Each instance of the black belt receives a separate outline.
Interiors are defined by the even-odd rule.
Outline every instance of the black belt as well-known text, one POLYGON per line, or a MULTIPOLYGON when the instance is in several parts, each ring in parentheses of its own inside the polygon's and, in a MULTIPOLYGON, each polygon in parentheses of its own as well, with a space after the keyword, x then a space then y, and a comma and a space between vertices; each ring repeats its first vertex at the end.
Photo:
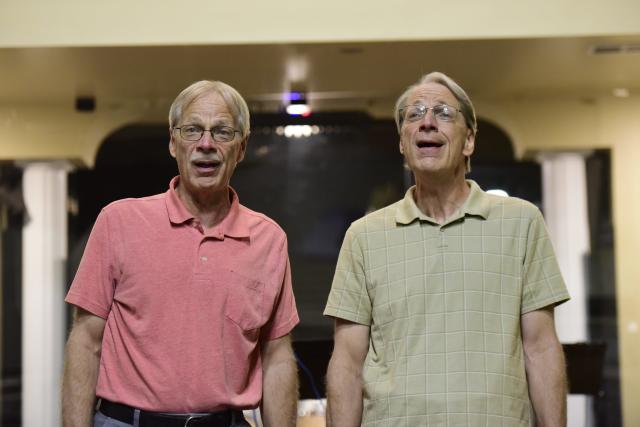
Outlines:
MULTIPOLYGON (((234 411, 228 410, 220 412, 203 414, 175 414, 151 412, 140 410, 139 427, 194 427, 198 426, 205 427, 227 427, 231 426, 233 422, 240 419, 244 420, 243 416, 241 411, 234 411)), ((112 402, 101 398, 98 410, 105 415, 109 417, 133 425, 135 408, 119 403, 112 402)))

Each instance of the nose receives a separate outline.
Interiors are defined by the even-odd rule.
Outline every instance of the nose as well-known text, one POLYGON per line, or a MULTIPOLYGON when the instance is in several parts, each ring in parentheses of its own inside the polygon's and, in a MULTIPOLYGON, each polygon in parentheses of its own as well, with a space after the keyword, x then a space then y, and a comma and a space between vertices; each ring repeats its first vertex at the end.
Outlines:
POLYGON ((198 142, 197 143, 197 147, 198 149, 207 151, 211 150, 215 150, 216 147, 215 142, 213 139, 212 131, 208 130, 205 130, 202 136, 198 142))
POLYGON ((429 130, 433 129, 437 129, 438 122, 433 112, 433 108, 429 108, 422 119, 420 128, 423 129, 429 130))

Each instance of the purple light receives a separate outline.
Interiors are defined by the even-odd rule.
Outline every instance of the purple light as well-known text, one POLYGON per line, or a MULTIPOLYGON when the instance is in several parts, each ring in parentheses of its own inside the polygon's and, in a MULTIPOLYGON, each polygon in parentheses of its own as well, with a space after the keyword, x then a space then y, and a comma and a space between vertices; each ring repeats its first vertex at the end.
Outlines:
POLYGON ((304 100, 304 94, 300 92, 290 92, 288 95, 288 100, 291 101, 299 101, 304 100))

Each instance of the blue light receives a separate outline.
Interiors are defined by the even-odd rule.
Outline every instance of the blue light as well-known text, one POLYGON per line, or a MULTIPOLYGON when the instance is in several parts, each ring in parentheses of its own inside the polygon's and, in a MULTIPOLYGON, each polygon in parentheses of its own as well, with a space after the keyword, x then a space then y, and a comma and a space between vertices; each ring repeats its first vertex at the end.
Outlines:
POLYGON ((304 94, 300 92, 290 92, 288 95, 289 102, 290 101, 299 101, 304 100, 304 94))

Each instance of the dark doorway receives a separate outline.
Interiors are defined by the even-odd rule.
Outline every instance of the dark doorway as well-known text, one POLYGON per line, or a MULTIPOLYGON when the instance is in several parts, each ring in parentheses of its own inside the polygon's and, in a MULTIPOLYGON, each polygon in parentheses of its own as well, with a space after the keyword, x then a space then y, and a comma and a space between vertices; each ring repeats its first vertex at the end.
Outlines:
POLYGON ((589 338, 591 342, 603 343, 606 348, 601 388, 594 396, 594 407, 596 426, 618 427, 622 425, 620 398, 620 388, 616 291, 614 239, 614 228, 612 219, 611 150, 596 150, 586 159, 587 195, 591 252, 585 261, 587 265, 588 327, 589 338))
POLYGON ((22 229, 25 216, 24 203, 22 193, 22 170, 10 162, 1 162, 0 167, 0 289, 1 338, 0 349, 1 379, 0 414, 1 426, 16 427, 21 426, 22 333, 22 229))

